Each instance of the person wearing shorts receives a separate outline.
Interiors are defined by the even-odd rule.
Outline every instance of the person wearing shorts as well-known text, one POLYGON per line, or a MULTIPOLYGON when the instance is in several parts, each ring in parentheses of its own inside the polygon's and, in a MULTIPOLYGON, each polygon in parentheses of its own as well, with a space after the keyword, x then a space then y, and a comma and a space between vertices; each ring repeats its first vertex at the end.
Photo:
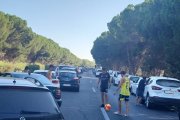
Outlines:
POLYGON ((136 98, 136 105, 140 105, 142 101, 144 91, 146 83, 146 77, 143 77, 143 80, 142 78, 138 85, 137 91, 135 92, 137 92, 136 95, 137 95, 136 98))
POLYGON ((108 102, 108 98, 107 93, 108 93, 108 89, 110 86, 110 76, 106 69, 107 68, 102 68, 103 72, 99 75, 99 78, 97 88, 99 87, 99 83, 100 84, 101 98, 102 102, 101 107, 104 107, 104 104, 108 102))
POLYGON ((116 94, 116 92, 120 90, 120 92, 118 100, 118 111, 114 112, 114 114, 122 115, 122 101, 125 101, 126 109, 126 114, 125 112, 124 116, 128 116, 129 109, 128 105, 130 93, 129 89, 130 91, 129 87, 130 89, 130 81, 128 77, 127 78, 126 73, 125 71, 121 71, 121 75, 122 77, 120 81, 121 81, 119 85, 118 84, 118 88, 114 94, 116 94))

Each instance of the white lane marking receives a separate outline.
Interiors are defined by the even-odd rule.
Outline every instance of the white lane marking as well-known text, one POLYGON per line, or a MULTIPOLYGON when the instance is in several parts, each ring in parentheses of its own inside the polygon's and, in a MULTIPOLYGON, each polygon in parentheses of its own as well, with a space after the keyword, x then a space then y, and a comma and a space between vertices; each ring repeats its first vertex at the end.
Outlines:
POLYGON ((103 115, 105 120, 110 120, 110 119, 106 112, 104 108, 101 108, 101 111, 103 115))
POLYGON ((93 92, 96 93, 96 91, 94 87, 92 87, 93 92))

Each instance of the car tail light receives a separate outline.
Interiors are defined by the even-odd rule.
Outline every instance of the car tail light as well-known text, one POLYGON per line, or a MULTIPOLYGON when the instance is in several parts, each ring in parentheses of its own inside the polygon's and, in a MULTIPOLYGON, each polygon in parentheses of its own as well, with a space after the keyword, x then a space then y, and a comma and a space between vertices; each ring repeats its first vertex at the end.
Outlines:
POLYGON ((59 80, 52 80, 52 83, 57 84, 59 83, 59 80))
POLYGON ((56 88, 56 98, 59 99, 60 99, 61 95, 61 91, 60 88, 56 88))
POLYGON ((152 86, 152 90, 161 90, 162 88, 156 86, 152 86))

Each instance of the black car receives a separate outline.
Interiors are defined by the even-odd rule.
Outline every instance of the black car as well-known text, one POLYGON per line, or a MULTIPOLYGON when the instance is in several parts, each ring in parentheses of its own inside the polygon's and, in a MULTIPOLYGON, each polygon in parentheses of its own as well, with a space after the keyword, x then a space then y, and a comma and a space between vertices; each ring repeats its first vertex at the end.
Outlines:
POLYGON ((59 73, 59 77, 58 77, 60 81, 61 88, 71 88, 75 89, 75 91, 79 92, 80 88, 80 78, 82 77, 78 77, 77 73, 74 71, 69 71, 63 70, 65 71, 61 70, 59 73))
POLYGON ((61 92, 60 87, 57 87, 52 84, 45 76, 39 74, 31 73, 31 74, 19 72, 11 72, 9 73, 4 73, 0 76, 8 77, 6 76, 17 78, 22 78, 34 81, 39 81, 41 83, 50 90, 56 100, 56 101, 60 107, 62 103, 61 94, 61 92))
POLYGON ((64 118, 60 109, 51 93, 49 89, 45 87, 36 85, 28 80, 13 78, 9 78, 1 77, 0 80, 0 96, 2 96, 0 102, 0 120, 64 120, 64 118))

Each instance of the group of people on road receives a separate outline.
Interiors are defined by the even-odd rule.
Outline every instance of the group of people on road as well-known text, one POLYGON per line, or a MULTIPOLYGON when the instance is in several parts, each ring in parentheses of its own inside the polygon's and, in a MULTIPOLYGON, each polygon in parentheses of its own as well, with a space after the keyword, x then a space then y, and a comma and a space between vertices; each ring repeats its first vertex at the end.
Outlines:
MULTIPOLYGON (((124 116, 128 116, 129 110, 129 104, 130 88, 130 81, 128 77, 128 76, 125 71, 121 71, 120 73, 122 77, 118 86, 118 87, 114 93, 114 95, 118 92, 119 92, 118 103, 118 111, 114 112, 114 114, 119 115, 123 115, 122 112, 122 102, 125 101, 126 111, 124 115, 124 116)), ((97 87, 99 87, 99 83, 100 85, 101 97, 102 103, 100 107, 104 107, 106 103, 107 105, 108 103, 108 97, 107 92, 108 94, 108 88, 110 88, 111 84, 111 78, 106 68, 102 68, 102 72, 99 76, 98 83, 97 87)), ((137 104, 138 106, 141 102, 143 96, 143 92, 145 87, 146 81, 146 77, 142 77, 144 78, 140 81, 137 91, 137 97, 136 102, 137 100, 137 104)))

